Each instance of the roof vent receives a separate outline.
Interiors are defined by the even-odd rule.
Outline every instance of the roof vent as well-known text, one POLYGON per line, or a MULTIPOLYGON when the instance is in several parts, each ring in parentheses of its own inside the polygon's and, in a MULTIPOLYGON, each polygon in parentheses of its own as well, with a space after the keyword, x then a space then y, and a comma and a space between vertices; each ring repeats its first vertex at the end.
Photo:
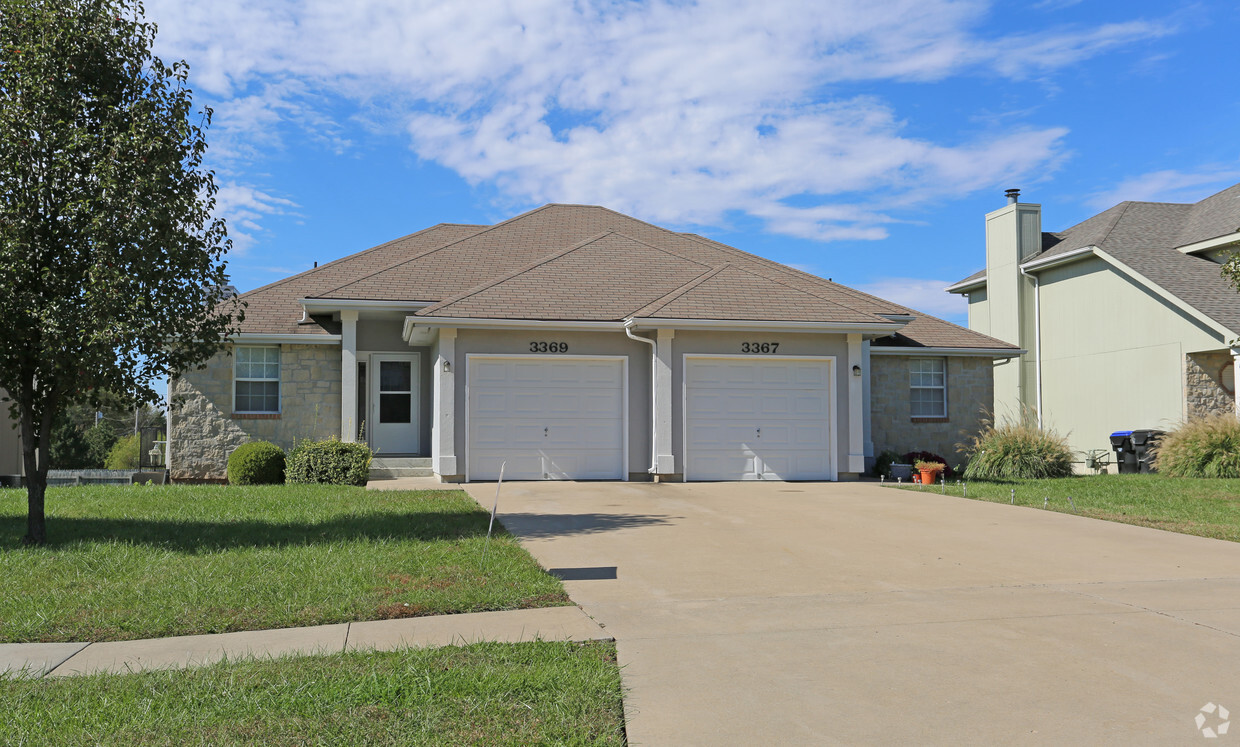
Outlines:
POLYGON ((1015 188, 1005 190, 1005 194, 1008 204, 1017 204, 1020 193, 1020 189, 1015 188))

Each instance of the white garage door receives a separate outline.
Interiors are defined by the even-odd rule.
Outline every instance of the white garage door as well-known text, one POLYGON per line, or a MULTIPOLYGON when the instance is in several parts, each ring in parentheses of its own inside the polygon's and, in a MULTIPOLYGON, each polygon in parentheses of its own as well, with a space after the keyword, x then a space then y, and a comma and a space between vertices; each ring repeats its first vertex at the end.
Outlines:
POLYGON ((831 480, 830 383, 831 363, 822 359, 748 358, 740 359, 712 358, 686 358, 685 416, 686 420, 686 480, 831 480))
POLYGON ((468 401, 467 473, 468 479, 497 480, 502 462, 507 462, 503 478, 523 480, 558 479, 625 479, 624 359, 609 358, 469 356, 467 373, 468 401))

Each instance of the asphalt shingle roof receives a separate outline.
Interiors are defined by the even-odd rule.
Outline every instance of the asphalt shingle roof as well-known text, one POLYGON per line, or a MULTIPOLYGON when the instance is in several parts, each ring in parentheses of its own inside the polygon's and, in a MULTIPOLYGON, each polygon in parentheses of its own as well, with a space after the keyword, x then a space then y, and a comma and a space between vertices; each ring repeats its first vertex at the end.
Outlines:
MULTIPOLYGON (((1222 278, 1217 264, 1205 258, 1185 254, 1178 248, 1196 242, 1228 236, 1240 231, 1240 188, 1239 184, 1194 204, 1139 202, 1123 202, 1061 232, 1049 234, 1055 241, 1051 245, 1044 234, 1043 249, 1028 261, 1048 259, 1088 247, 1097 247, 1206 316, 1235 333, 1240 333, 1240 299, 1235 288, 1222 278)), ((983 270, 964 280, 974 280, 986 277, 983 270)))
POLYGON ((336 330, 327 319, 301 324, 299 298, 431 303, 418 315, 441 317, 564 320, 618 320, 632 317, 869 323, 888 321, 879 315, 908 315, 915 318, 903 331, 912 345, 1008 349, 1009 345, 949 323, 694 234, 673 232, 601 207, 552 204, 492 226, 439 225, 243 295, 249 306, 242 332, 320 334, 336 330))

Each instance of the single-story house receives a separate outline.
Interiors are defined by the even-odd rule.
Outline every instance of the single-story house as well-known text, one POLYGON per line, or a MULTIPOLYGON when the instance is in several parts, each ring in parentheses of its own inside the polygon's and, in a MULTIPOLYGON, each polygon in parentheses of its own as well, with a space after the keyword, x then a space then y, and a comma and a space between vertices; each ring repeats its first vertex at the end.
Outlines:
POLYGON ((1236 413, 1235 368, 1240 352, 1240 294, 1220 275, 1220 265, 1240 244, 1240 184, 1194 204, 1124 202, 1059 233, 1041 231, 1041 205, 1019 202, 1019 191, 1010 189, 1008 205, 986 215, 986 268, 946 289, 969 299, 969 328, 1018 346, 1027 352, 995 369, 994 408, 1003 417, 1035 412, 1044 424, 1066 434, 1077 451, 1109 449, 1111 432, 1140 429, 1166 430, 1192 418, 1215 413, 1236 413))
POLYGON ((952 457, 961 432, 978 426, 978 404, 991 402, 993 364, 1020 353, 1015 346, 697 235, 673 232, 601 207, 551 204, 491 226, 440 224, 249 292, 242 331, 203 368, 170 381, 170 469, 175 480, 219 480, 232 448, 254 438, 290 447, 298 439, 365 440, 375 449, 380 470, 423 469, 449 481, 510 479, 845 480, 865 472, 877 449, 928 449, 952 457))

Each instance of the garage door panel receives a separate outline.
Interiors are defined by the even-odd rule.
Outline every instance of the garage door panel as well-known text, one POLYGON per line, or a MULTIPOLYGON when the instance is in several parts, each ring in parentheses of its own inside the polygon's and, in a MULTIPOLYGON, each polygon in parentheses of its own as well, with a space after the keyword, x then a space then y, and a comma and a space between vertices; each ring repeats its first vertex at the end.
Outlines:
POLYGON ((505 479, 624 479, 624 429, 623 361, 619 360, 578 360, 549 356, 536 359, 471 359, 469 370, 468 472, 471 479, 496 479, 500 463, 508 460, 505 479))
POLYGON ((686 447, 686 478, 693 480, 800 479, 826 479, 831 476, 830 389, 830 365, 828 361, 760 358, 736 360, 718 359, 687 360, 685 369, 686 447))

